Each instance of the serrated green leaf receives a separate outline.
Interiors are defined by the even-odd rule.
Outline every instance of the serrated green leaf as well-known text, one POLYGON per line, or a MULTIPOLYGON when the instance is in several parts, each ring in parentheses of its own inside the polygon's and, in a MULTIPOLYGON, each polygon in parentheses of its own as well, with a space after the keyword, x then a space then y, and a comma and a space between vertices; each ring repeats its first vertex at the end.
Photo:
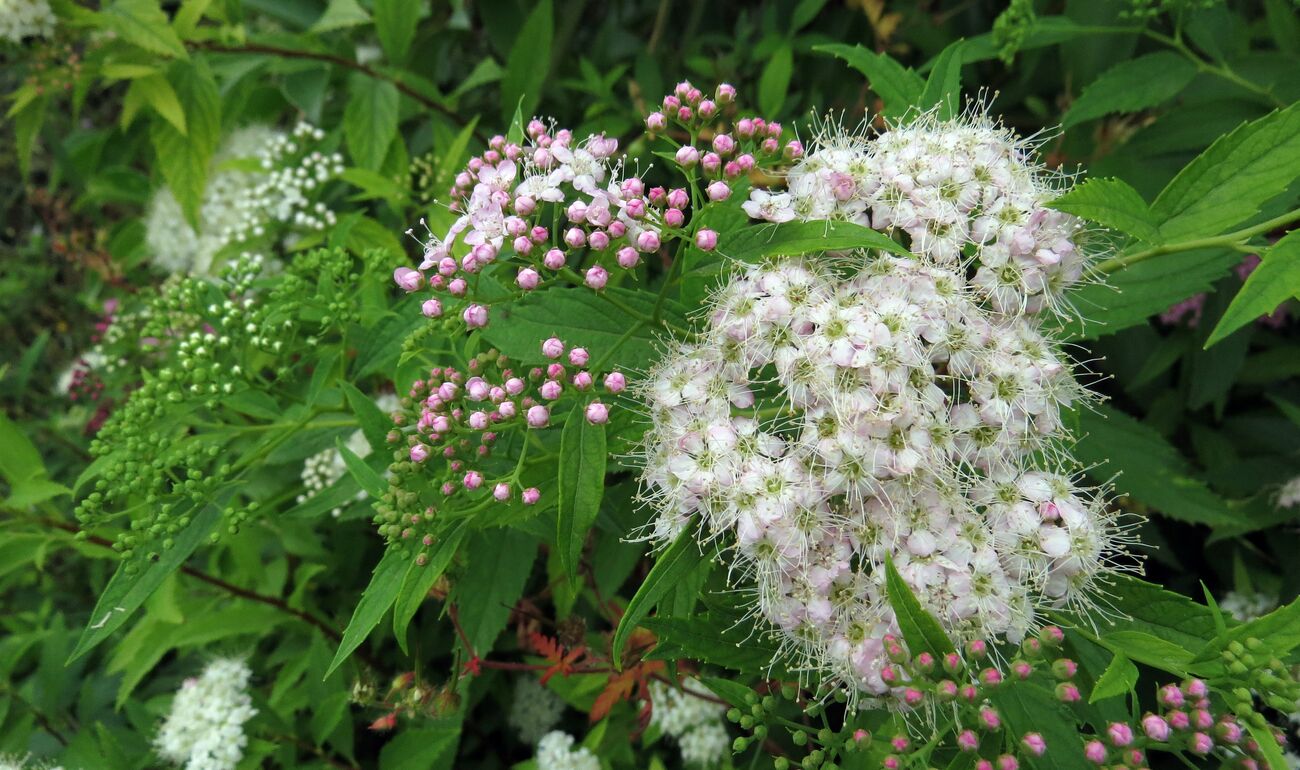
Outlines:
POLYGON ((388 486, 382 477, 363 460, 344 444, 342 437, 338 437, 336 441, 336 448, 343 460, 349 473, 372 499, 378 500, 387 492, 388 486))
POLYGON ((406 630, 434 584, 446 571, 469 530, 469 524, 465 519, 439 538, 433 547, 424 566, 414 565, 404 578, 394 606, 393 623, 394 634, 403 652, 407 652, 406 630))
POLYGON ((326 679, 358 647, 379 623, 385 613, 394 603, 407 573, 414 561, 401 549, 389 547, 373 571, 372 576, 344 632, 338 648, 326 671, 326 679))
POLYGON ((384 413, 372 399, 363 394, 348 381, 339 381, 339 386, 343 393, 350 409, 357 418, 364 435, 373 450, 380 451, 387 446, 387 434, 393 427, 391 416, 384 413))
POLYGON ((671 593, 679 579, 697 566, 701 558, 699 549, 694 539, 694 524, 688 524, 668 548, 663 551, 629 603, 613 636, 612 645, 614 668, 622 670, 623 650, 632 633, 658 602, 671 593))
POLYGON ((525 116, 533 114, 540 101, 542 91, 549 75, 554 25, 552 0, 543 0, 534 6, 522 25, 508 56, 505 74, 501 86, 501 106, 503 120, 510 120, 513 114, 518 112, 525 116))
POLYGON ((417 31, 422 3, 411 0, 376 0, 374 7, 374 18, 377 35, 389 61, 395 64, 402 64, 406 62, 417 31))
POLYGON ((1216 140, 1208 149, 1182 169, 1157 197, 1151 208, 1152 214, 1160 223, 1161 236, 1169 242, 1216 235, 1256 215, 1262 205, 1285 192, 1296 180, 1300 167, 1300 102, 1241 126, 1216 140))
POLYGON ((371 21, 370 14, 355 0, 330 0, 325 10, 308 31, 317 34, 366 24, 371 21))
POLYGON ((128 42, 138 47, 156 54, 184 59, 188 57, 185 47, 169 23, 157 0, 116 0, 101 13, 102 22, 128 42))
POLYGON ((1150 243, 1157 243, 1160 237, 1158 229, 1147 204, 1136 190, 1122 180, 1116 178, 1094 179, 1085 181, 1051 203, 1051 207, 1106 226, 1150 243))
POLYGON ((151 139, 163 176, 190 223, 197 231, 202 229, 199 214, 211 160, 220 138, 221 124, 221 97, 211 74, 200 60, 193 62, 176 62, 169 69, 169 79, 184 109, 187 132, 183 134, 168 120, 154 119, 151 123, 151 139))
POLYGON ((477 532, 466 548, 468 563, 464 576, 456 584, 454 599, 459 611, 460 625, 476 656, 487 657, 491 652, 526 584, 536 558, 539 543, 533 536, 518 530, 506 529, 477 532))
POLYGON ((1082 122, 1118 112, 1133 112, 1157 106, 1173 98, 1187 86, 1196 74, 1196 67, 1182 55, 1162 50, 1122 62, 1109 69, 1086 87, 1063 117, 1063 126, 1067 129, 1082 122))
POLYGON ((1261 727, 1250 720, 1243 720, 1248 732, 1258 745, 1260 753, 1269 768, 1287 768, 1290 764, 1287 757, 1272 728, 1267 726, 1261 727))
POLYGON ((961 70, 963 62, 962 51, 965 41, 957 40, 946 47, 935 59, 924 87, 917 100, 916 107, 923 112, 935 108, 939 120, 945 120, 955 117, 961 111, 961 70))
POLYGON ((36 477, 46 474, 44 463, 38 450, 16 423, 0 411, 0 447, 5 448, 0 454, 0 475, 12 485, 36 477))
POLYGON ((766 257, 819 253, 827 251, 849 251, 857 249, 876 249, 888 251, 903 256, 912 256, 907 249, 887 236, 871 228, 848 222, 813 221, 766 224, 743 228, 720 238, 718 252, 730 258, 745 262, 756 262, 766 257))
POLYGON ((1300 231, 1292 231, 1271 247, 1260 252, 1261 262, 1249 276, 1204 344, 1208 348, 1257 318, 1271 314, 1277 307, 1287 300, 1300 295, 1300 231))
POLYGON ((431 727, 421 727, 403 730, 385 743, 379 754, 379 770, 449 770, 454 762, 461 731, 459 725, 450 724, 431 727))
POLYGON ((1095 703, 1102 700, 1127 693, 1135 687, 1139 677, 1139 671, 1123 652, 1115 654, 1110 664, 1098 679, 1089 697, 1089 703, 1095 703))
POLYGON ((812 50, 830 54, 844 60, 851 67, 866 76, 869 86, 884 103, 883 115, 893 117, 901 116, 918 102, 927 82, 914 71, 886 54, 873 52, 859 45, 826 44, 815 46, 812 50))
POLYGON ((348 150, 354 162, 362 168, 374 171, 380 168, 397 133, 399 118, 399 93, 392 83, 375 81, 358 73, 351 80, 350 96, 344 112, 344 134, 348 150))
POLYGON ((759 82, 758 90, 759 104, 763 114, 773 116, 779 115, 786 99, 793 71, 793 51, 790 43, 783 43, 772 55, 764 66, 759 82))
POLYGON ((938 622, 921 604, 895 567, 891 558, 887 556, 885 561, 886 583, 889 603, 894 612, 901 632, 911 654, 915 655, 927 651, 938 659, 947 653, 955 651, 954 645, 938 622))
POLYGON ((756 693, 752 688, 730 679, 724 679, 716 677, 701 677, 700 681, 717 695, 735 707, 747 710, 750 706, 748 697, 756 693))
POLYGON ((606 446, 605 425, 591 423, 585 418, 585 406, 580 402, 573 407, 565 422, 561 436, 558 479, 557 546, 562 566, 570 580, 575 579, 580 558, 588 533, 598 514, 604 491, 606 463, 606 446))
POLYGON ((658 639, 655 649, 646 658, 653 660, 695 660, 749 674, 765 674, 779 675, 782 669, 777 660, 779 649, 760 634, 756 634, 752 621, 742 617, 714 616, 711 612, 684 618, 656 616, 642 619, 640 623, 655 633, 658 639))
POLYGON ((1057 699, 1052 691, 1035 679, 1024 681, 1012 681, 990 693, 989 698, 1004 719, 1011 735, 1022 736, 1029 732, 1041 733, 1048 750, 1041 757, 1025 751, 1021 756, 1022 766, 1035 770, 1089 770, 1096 767, 1085 759, 1075 718, 1068 708, 1057 699))

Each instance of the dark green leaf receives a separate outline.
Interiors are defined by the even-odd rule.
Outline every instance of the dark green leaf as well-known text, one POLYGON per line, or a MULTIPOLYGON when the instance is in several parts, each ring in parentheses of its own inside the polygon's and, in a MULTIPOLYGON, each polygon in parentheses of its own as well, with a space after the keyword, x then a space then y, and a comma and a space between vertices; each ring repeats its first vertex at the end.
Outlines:
POLYGON ((1267 250, 1262 250, 1260 254, 1262 262, 1250 275, 1231 303, 1205 343, 1206 348, 1213 345, 1257 318, 1271 314, 1281 303, 1300 294, 1300 231, 1292 231, 1267 250))
POLYGON ((584 403, 577 403, 565 421, 561 437, 558 482, 557 548, 565 572, 571 580, 575 578, 582 551, 589 531, 597 516, 604 490, 606 463, 606 445, 605 426, 593 424, 586 419, 584 403))
POLYGON ((340 454, 350 474, 367 494, 374 499, 380 499, 388 489, 388 485, 380 475, 343 443, 342 436, 336 439, 336 449, 340 454))
POLYGON ((374 451, 383 451, 387 444, 387 433, 394 428, 392 419, 379 408, 373 400, 363 394, 349 382, 340 381, 338 386, 342 389, 350 409, 357 418, 368 442, 374 451))
POLYGON ((778 48, 767 61, 760 77, 758 94, 760 108, 765 115, 779 115, 786 99, 793 70, 793 50, 788 42, 778 48))
POLYGON ((364 592, 344 632, 340 645, 326 671, 326 678, 343 663, 379 623, 385 613, 395 602, 407 573, 412 567, 413 561, 410 555, 398 548, 389 547, 374 569, 371 580, 364 592))
POLYGON ((613 661, 615 668, 622 669, 623 650, 632 633, 659 601, 670 594, 681 577, 693 570, 702 558, 694 537, 694 524, 686 526, 669 547, 660 554, 655 564, 629 603, 619 623, 612 640, 613 661))
POLYGON ((1097 681, 1089 697, 1089 703, 1095 703, 1102 700, 1127 693, 1134 688, 1138 680, 1139 674, 1137 667, 1122 653, 1117 653, 1097 681))
POLYGON ((395 602, 393 618, 394 633, 403 652, 407 652, 406 630, 419 608, 427 598, 429 590, 441 575, 445 573, 469 529, 466 521, 462 521, 437 541, 433 547, 424 566, 414 565, 406 574, 395 602))
POLYGON ((406 728, 384 744, 379 756, 379 770, 449 770, 453 765, 461 731, 460 727, 455 724, 431 727, 406 728))
POLYGON ((907 249, 887 236, 871 228, 848 222, 812 221, 760 225, 743 228, 721 238, 718 251, 728 257, 745 262, 756 262, 766 257, 865 249, 885 250, 903 256, 912 256, 907 249))
POLYGON ((640 623, 655 633, 658 639, 655 649, 647 658, 659 660, 672 660, 691 659, 723 667, 744 673, 757 674, 781 670, 774 664, 779 649, 756 631, 752 619, 728 616, 718 617, 710 613, 683 618, 670 618, 659 616, 643 619, 640 623))
POLYGON ((1101 179, 1096 178, 1085 181, 1051 203, 1053 208, 1096 222, 1152 244, 1159 240, 1159 232, 1146 203, 1138 192, 1125 182, 1117 178, 1101 179))
POLYGON ((363 169, 376 170, 380 168, 397 133, 399 117, 399 93, 392 83, 371 79, 357 72, 351 80, 350 95, 344 114, 344 133, 348 150, 354 162, 363 169))
POLYGON ((374 17, 377 35, 389 61, 395 64, 404 64, 408 56, 417 30, 422 3, 411 0, 376 0, 374 7, 374 17))
POLYGON ((937 658, 956 649, 939 623, 920 603, 906 582, 898 572, 891 559, 887 555, 885 564, 888 599, 897 619, 898 625, 912 655, 928 652, 937 658))
POLYGON ((1021 736, 1029 732, 1041 733, 1048 750, 1040 757, 1024 752, 1021 756, 1022 763, 1033 770, 1088 770, 1095 767, 1085 760, 1075 718, 1067 707, 1058 700, 1052 691, 1033 679, 1024 681, 1014 681, 990 693, 989 697, 1004 719, 1010 735, 1021 736))
POLYGON ((513 528, 478 532, 467 547, 468 567, 464 576, 457 584, 454 598, 459 611, 460 624, 473 649, 473 654, 484 657, 490 654, 497 638, 506 625, 510 613, 522 593, 535 561, 538 543, 532 536, 513 528))
POLYGON ((1115 112, 1133 112, 1157 106, 1173 98, 1189 84, 1196 73, 1195 66, 1186 58, 1176 53, 1161 51, 1122 62, 1109 69, 1089 85, 1070 107, 1063 119, 1064 128, 1115 112))
POLYGON ((924 87, 918 99, 916 106, 923 111, 937 108, 937 116, 941 121, 955 117, 961 111, 961 76, 963 40, 957 40, 946 47, 935 59, 924 87))
POLYGON ((855 69, 867 77, 869 86, 882 101, 884 105, 883 115, 894 117, 900 116, 918 102, 926 84, 924 79, 913 71, 886 54, 873 52, 859 45, 825 44, 816 46, 813 50, 830 54, 842 59, 855 69))
POLYGON ((543 0, 534 6, 522 25, 507 59, 506 72, 501 85, 501 103, 503 119, 508 120, 517 111, 526 116, 532 115, 540 101, 542 91, 549 75, 554 27, 552 0, 543 0))

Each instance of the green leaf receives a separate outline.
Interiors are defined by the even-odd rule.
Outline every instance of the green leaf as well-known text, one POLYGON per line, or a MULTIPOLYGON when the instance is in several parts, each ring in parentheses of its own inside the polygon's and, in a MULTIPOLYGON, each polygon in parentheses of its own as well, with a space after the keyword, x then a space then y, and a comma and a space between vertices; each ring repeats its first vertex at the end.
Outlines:
MULTIPOLYGON (((1113 574, 1108 580, 1104 602, 1109 618, 1099 626, 1097 641, 1113 652, 1122 652, 1132 660, 1164 670, 1183 675, 1193 656, 1193 651, 1201 649, 1215 634, 1215 621, 1209 609, 1180 594, 1168 591, 1160 586, 1123 574, 1113 574)), ((1072 624, 1081 633, 1089 637, 1096 627, 1092 619, 1080 619, 1072 624)))
POLYGON ((955 651, 953 644, 937 620, 924 609, 906 582, 896 569, 891 558, 886 556, 885 565, 888 600, 895 614, 900 629, 911 654, 915 655, 921 652, 928 652, 938 658, 947 653, 955 651))
POLYGON ((407 553, 399 548, 389 547, 373 571, 372 577, 360 600, 344 632, 338 648, 325 673, 326 678, 336 670, 380 622, 384 614, 395 602, 406 575, 414 563, 407 553))
POLYGON ((183 59, 188 58, 185 47, 176 33, 169 24, 168 18, 156 0, 117 0, 104 11, 101 17, 104 23, 126 41, 147 51, 165 56, 183 59))
POLYGON ((438 159, 437 176, 432 189, 446 189, 450 187, 455 176, 462 167, 469 143, 472 139, 480 116, 475 115, 461 130, 438 159))
POLYGON ((40 476, 44 476, 46 472, 43 460, 35 446, 16 423, 9 419, 4 413, 0 411, 0 447, 5 448, 0 454, 0 473, 11 486, 26 480, 40 476))
POLYGON ((153 74, 138 78, 134 86, 154 110, 171 124, 181 136, 187 133, 186 123, 184 110, 175 91, 167 79, 160 74, 153 74))
POLYGON ((325 10, 307 32, 316 34, 361 25, 370 22, 371 18, 368 12, 355 0, 330 0, 325 10))
POLYGON ((357 417, 367 441, 375 451, 383 451, 387 444, 387 433, 394 428, 391 417, 383 412, 370 397, 365 396, 353 384, 342 380, 338 384, 342 390, 352 412, 357 417))
POLYGON ((1267 250, 1262 250, 1260 256, 1262 261, 1249 276, 1204 344, 1208 348, 1257 318, 1271 314, 1283 302, 1300 294, 1300 231, 1292 231, 1267 250))
POLYGON ((397 133, 399 118, 399 94, 394 84, 383 81, 376 81, 356 72, 350 81, 350 96, 344 112, 344 134, 349 154, 358 166, 372 171, 380 168, 397 133))
POLYGON ((1201 238, 1221 233, 1255 215, 1261 206, 1284 192, 1295 182, 1300 164, 1300 102, 1237 128, 1217 140, 1199 156, 1182 169, 1158 196, 1152 206, 1152 213, 1159 221, 1162 238, 1170 242, 1190 238, 1201 238))
POLYGON ((814 46, 812 50, 833 55, 844 60, 851 67, 867 77, 869 87, 879 96, 884 105, 883 114, 890 117, 900 116, 918 102, 927 82, 917 73, 886 54, 873 52, 859 45, 826 44, 814 46))
POLYGON ((1269 768, 1286 768, 1291 765, 1271 727, 1261 727, 1250 720, 1244 720, 1248 732, 1258 745, 1261 754, 1269 768))
POLYGON ((1209 664, 1222 665, 1220 654, 1232 641, 1244 643, 1249 638, 1260 639, 1266 646, 1267 654, 1276 657, 1284 657, 1300 644, 1300 599, 1248 622, 1233 627, 1219 633, 1194 659, 1194 664, 1209 664))
POLYGON ((787 96, 793 70, 793 53, 791 45, 787 42, 780 46, 767 61, 760 77, 758 89, 759 105, 764 115, 779 116, 787 96))
POLYGON ((350 474, 367 494, 373 499, 378 500, 388 491, 388 485, 380 475, 350 449, 345 444, 342 437, 337 437, 336 442, 336 448, 343 460, 350 474))
POLYGON ((407 572, 394 605, 393 624, 394 634, 403 652, 407 652, 406 633, 407 627, 426 598, 430 589, 440 576, 446 572, 460 544, 469 530, 468 521, 464 520, 440 538, 429 553, 428 560, 424 566, 415 565, 407 572))
POLYGON ((592 424, 586 419, 584 404, 580 402, 574 406, 565 422, 561 436, 558 481, 557 547, 563 568, 571 580, 575 578, 582 551, 587 535, 597 516, 603 495, 607 460, 605 426, 592 424))
POLYGON ((411 0, 376 0, 374 7, 374 17, 377 36, 390 62, 397 64, 405 64, 417 31, 422 3, 411 0))
POLYGON ((1189 84, 1196 74, 1196 67, 1183 56, 1166 50, 1124 61, 1109 69, 1088 85, 1067 111, 1063 119, 1063 127, 1067 129, 1082 122, 1117 112, 1134 112, 1157 106, 1173 98, 1189 84))
POLYGON ((403 730, 385 743, 379 754, 379 770, 450 770, 454 761, 461 730, 457 725, 434 726, 403 730))
POLYGON ((756 262, 766 257, 864 249, 884 250, 903 256, 912 256, 907 249, 884 234, 865 226, 847 222, 814 221, 765 224, 744 228, 721 237, 718 251, 728 257, 745 262, 756 262))
POLYGON ((19 111, 13 115, 15 134, 15 141, 21 174, 25 178, 29 175, 32 155, 43 124, 44 124, 49 97, 41 96, 30 101, 19 111))
POLYGON ((1160 235, 1148 205, 1137 191, 1125 182, 1116 178, 1095 178, 1085 181, 1051 203, 1051 207, 1106 226, 1150 243, 1158 243, 1160 235))
POLYGON ((1139 671, 1123 652, 1117 653, 1097 681, 1089 698, 1089 703, 1095 703, 1102 700, 1127 693, 1135 687, 1139 677, 1139 671))
POLYGON ((1034 770, 1088 770, 1096 767, 1085 760, 1075 718, 1068 708, 1055 697, 1054 693, 1035 679, 1023 681, 1012 681, 990 693, 989 698, 1005 720, 1009 734, 1019 736, 1032 731, 1042 734, 1048 750, 1040 757, 1027 752, 1021 755, 1022 765, 1034 770))
MULTIPOLYGON (((179 568, 207 537, 221 518, 223 505, 229 494, 228 490, 222 492, 195 515, 188 526, 175 536, 172 547, 162 550, 157 561, 149 562, 142 555, 120 565, 97 602, 89 621, 69 659, 69 663, 83 656, 104 641, 126 621, 163 582, 166 578, 179 568), (130 567, 138 568, 132 575, 127 572, 130 567)), ((187 503, 179 507, 176 516, 184 515, 189 509, 187 503)))
POLYGON ((955 117, 961 111, 961 77, 963 40, 957 40, 947 46, 935 59, 924 87, 918 98, 916 105, 922 112, 937 107, 937 116, 941 121, 955 117))
POLYGON ((497 638, 505 627, 511 611, 522 594, 536 557, 539 543, 530 535, 513 528, 478 532, 467 547, 468 566, 464 575, 457 584, 454 598, 459 611, 460 625, 469 641, 475 655, 485 657, 490 654, 497 638))
POLYGON ((154 119, 151 124, 151 139, 163 176, 190 223, 197 231, 202 229, 199 214, 211 160, 220 138, 221 126, 221 97, 212 75, 201 61, 173 63, 169 71, 169 78, 184 109, 187 132, 183 135, 168 120, 154 119))
POLYGON ((743 709, 748 709, 750 704, 748 699, 750 695, 754 694, 754 690, 750 687, 730 679, 724 679, 716 677, 701 677, 700 681, 717 695, 733 706, 743 709))
POLYGON ((1195 474, 1188 461, 1154 429, 1119 411, 1104 406, 1078 411, 1079 435, 1074 454, 1089 470, 1089 476, 1103 481, 1118 473, 1117 487, 1170 518, 1214 527, 1231 525, 1236 521, 1226 502, 1212 491, 1195 474))
POLYGON ((639 623, 655 633, 658 639, 655 649, 646 658, 656 660, 695 660, 745 673, 775 675, 781 668, 775 664, 779 650, 760 632, 756 633, 751 620, 747 621, 742 617, 720 616, 707 613, 684 618, 658 616, 644 619, 639 623))
POLYGON ((678 581, 698 565, 702 557, 694 538, 694 523, 687 525, 669 547, 663 551, 628 605, 619 623, 612 640, 613 662, 615 668, 622 670, 623 650, 632 633, 658 602, 672 592, 678 581))
POLYGON ((550 70, 554 25, 552 0, 543 0, 534 6, 522 25, 508 56, 505 74, 501 86, 501 104, 503 120, 509 120, 516 111, 525 116, 531 115, 537 107, 550 70))

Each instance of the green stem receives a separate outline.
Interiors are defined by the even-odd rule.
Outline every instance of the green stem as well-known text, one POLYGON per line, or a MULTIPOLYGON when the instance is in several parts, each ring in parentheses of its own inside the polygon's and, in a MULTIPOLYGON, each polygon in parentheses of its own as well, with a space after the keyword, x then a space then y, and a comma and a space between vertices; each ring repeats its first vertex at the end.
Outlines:
POLYGON ((1222 247, 1241 250, 1249 239, 1272 231, 1278 228, 1300 220, 1300 208, 1253 226, 1222 235, 1185 241, 1157 246, 1130 254, 1113 257, 1098 264, 1097 270, 1104 274, 1110 274, 1156 256, 1204 248, 1222 247))
POLYGON ((1246 79, 1239 75, 1225 63, 1215 63, 1200 57, 1183 42, 1180 37, 1171 37, 1147 28, 1142 34, 1151 39, 1169 46, 1177 51, 1194 64, 1199 71, 1218 77, 1265 98, 1276 107, 1283 108, 1288 106, 1286 102, 1276 96, 1267 88, 1246 79))

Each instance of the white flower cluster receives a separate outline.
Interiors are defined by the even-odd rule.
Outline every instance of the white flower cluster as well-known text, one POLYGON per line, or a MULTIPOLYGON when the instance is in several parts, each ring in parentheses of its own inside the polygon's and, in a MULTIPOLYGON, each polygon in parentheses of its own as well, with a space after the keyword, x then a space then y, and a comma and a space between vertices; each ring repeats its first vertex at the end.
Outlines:
POLYGON ((601 770, 600 760, 586 747, 573 748, 575 741, 571 735, 559 730, 547 734, 538 742, 535 760, 537 770, 601 770))
POLYGON ((1277 598, 1264 593, 1256 592, 1251 593, 1235 591, 1230 591, 1218 601, 1219 609, 1239 621, 1246 622, 1263 616, 1277 608, 1277 598))
POLYGON ((334 213, 312 193, 342 171, 342 157, 336 153, 326 154, 309 149, 310 143, 322 140, 323 131, 301 122, 290 136, 268 126, 250 126, 233 132, 214 156, 199 215, 201 228, 197 233, 184 217, 179 203, 169 188, 162 188, 154 195, 146 221, 146 240, 154 265, 169 273, 213 274, 217 255, 232 244, 245 244, 271 234, 281 238, 289 246, 303 230, 322 230, 336 222, 334 213))
MULTIPOLYGON (((13 755, 0 756, 0 770, 64 770, 63 766, 54 766, 42 764, 30 764, 30 758, 13 755)), ((1 5, 4 0, 0 0, 1 5)))
POLYGON ((1276 501, 1277 506, 1281 508, 1288 509, 1293 508, 1300 504, 1300 475, 1292 478, 1282 485, 1278 493, 1276 501))
POLYGON ((520 741, 530 745, 535 744, 544 736, 553 729, 560 719, 565 707, 564 701, 533 676, 522 676, 516 680, 514 695, 507 721, 516 731, 520 741))
POLYGON ((247 740, 243 725, 257 713, 246 690, 251 673, 244 661, 235 659, 218 659, 207 665, 199 677, 187 679, 175 696, 168 716, 155 739, 154 745, 160 757, 173 764, 191 770, 232 770, 241 760, 247 740))
POLYGON ((1033 146, 976 112, 960 120, 938 121, 932 115, 887 131, 872 140, 839 132, 826 134, 788 173, 786 193, 756 188, 744 208, 751 217, 776 222, 800 220, 846 220, 887 232, 906 233, 912 252, 940 265, 972 264, 976 272, 969 286, 1001 312, 1036 312, 1060 299, 1063 292, 1082 277, 1086 260, 1073 241, 1082 224, 1074 217, 1046 208, 1046 203, 1061 194, 1061 183, 1033 163, 1033 146))
POLYGON ((5 40, 18 45, 27 37, 50 37, 54 32, 56 20, 48 0, 0 0, 0 40, 5 40))
POLYGON ((663 733, 676 739, 684 764, 695 767, 715 767, 720 765, 729 752, 731 744, 723 719, 725 708, 701 696, 711 696, 709 690, 695 679, 685 678, 680 690, 657 680, 650 682, 650 691, 653 705, 651 723, 663 733))
MULTIPOLYGON (((865 252, 845 257, 786 258, 744 268, 713 298, 706 330, 662 361, 646 380, 644 395, 652 425, 646 436, 643 496, 658 510, 652 537, 665 542, 690 525, 698 538, 733 546, 738 572, 756 585, 758 615, 771 623, 795 667, 842 683, 854 693, 883 694, 884 636, 900 632, 884 588, 884 564, 889 558, 917 596, 956 639, 1023 638, 1046 606, 1087 605, 1096 580, 1114 567, 1126 531, 1101 502, 1075 483, 1059 411, 1085 396, 1054 342, 1043 334, 1028 302, 1006 303, 979 283, 983 265, 970 270, 951 254, 916 246, 913 259, 865 252)), ((924 123, 862 161, 881 180, 880 157, 921 158, 951 173, 971 149, 958 140, 969 133, 950 126, 951 145, 936 144, 924 123)), ((838 181, 827 175, 836 207, 848 212, 880 207, 877 187, 855 181, 834 193, 838 181)), ((1033 168, 1013 153, 1014 177, 1033 179, 1033 168)), ((809 195, 795 178, 791 200, 809 195)), ((852 161, 839 159, 844 174, 858 170, 852 161)))
MULTIPOLYGON (((347 467, 341 453, 334 447, 329 447, 306 458, 300 476, 305 491, 297 496, 296 503, 302 504, 334 484, 347 473, 347 467)), ((344 445, 359 458, 367 458, 373 449, 361 430, 357 430, 349 436, 344 445)), ((398 400, 395 394, 382 394, 376 400, 377 407, 386 414, 390 414, 398 408, 398 400)), ((342 507, 335 507, 330 514, 337 519, 342 513, 342 507)), ((360 490, 355 499, 360 500, 366 497, 365 490, 360 490)))

